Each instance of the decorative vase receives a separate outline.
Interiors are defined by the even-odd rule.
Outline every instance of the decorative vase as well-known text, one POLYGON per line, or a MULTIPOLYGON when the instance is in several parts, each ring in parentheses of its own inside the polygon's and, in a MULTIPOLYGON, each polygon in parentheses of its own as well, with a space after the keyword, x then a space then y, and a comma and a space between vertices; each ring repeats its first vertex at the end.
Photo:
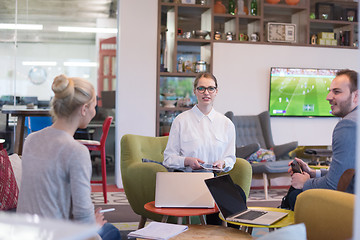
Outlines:
POLYGON ((267 3, 272 4, 276 4, 280 2, 280 0, 266 0, 267 3))
POLYGON ((291 5, 296 5, 301 1, 299 0, 285 0, 286 4, 291 5))
POLYGON ((244 6, 244 13, 247 15, 249 15, 248 7, 246 6, 244 6))
POLYGON ((219 13, 223 14, 226 13, 226 8, 223 4, 221 0, 218 0, 214 5, 214 13, 219 13))

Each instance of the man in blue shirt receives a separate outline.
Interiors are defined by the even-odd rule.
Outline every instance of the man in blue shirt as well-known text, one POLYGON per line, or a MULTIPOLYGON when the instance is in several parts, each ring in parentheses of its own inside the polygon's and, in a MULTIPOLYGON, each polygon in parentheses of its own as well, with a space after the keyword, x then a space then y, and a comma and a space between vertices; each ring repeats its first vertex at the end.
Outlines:
MULTIPOLYGON (((340 178, 344 171, 351 168, 355 168, 356 148, 356 126, 358 99, 357 72, 347 69, 339 71, 331 83, 329 93, 326 99, 329 101, 333 115, 342 118, 335 127, 332 138, 332 152, 333 150, 332 160, 329 169, 316 170, 312 169, 304 162, 301 159, 295 158, 304 172, 302 173, 293 173, 290 166, 289 172, 292 176, 291 185, 288 194, 284 199, 281 207, 289 208, 293 211, 297 195, 306 190, 318 188, 336 190, 340 178)), ((347 192, 354 193, 354 178, 348 187, 347 192)))

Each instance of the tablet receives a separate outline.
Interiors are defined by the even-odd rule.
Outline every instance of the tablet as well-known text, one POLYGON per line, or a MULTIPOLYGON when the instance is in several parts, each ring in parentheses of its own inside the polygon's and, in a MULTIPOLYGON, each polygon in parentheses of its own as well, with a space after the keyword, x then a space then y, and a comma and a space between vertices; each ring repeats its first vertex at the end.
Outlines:
POLYGON ((212 165, 214 164, 204 163, 200 163, 200 165, 203 169, 208 170, 219 171, 223 171, 223 168, 219 168, 215 166, 212 165))

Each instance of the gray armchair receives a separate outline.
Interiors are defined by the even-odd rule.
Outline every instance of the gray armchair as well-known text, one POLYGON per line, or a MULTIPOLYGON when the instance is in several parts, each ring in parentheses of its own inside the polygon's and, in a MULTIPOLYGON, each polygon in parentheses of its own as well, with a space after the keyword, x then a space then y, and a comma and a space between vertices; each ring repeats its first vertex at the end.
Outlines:
POLYGON ((268 199, 268 187, 270 183, 270 179, 283 176, 288 176, 287 171, 289 167, 288 164, 290 160, 289 152, 297 148, 298 142, 296 141, 280 145, 275 145, 273 141, 270 122, 270 116, 268 110, 258 115, 246 116, 236 116, 230 111, 224 114, 234 123, 236 131, 236 157, 244 158, 248 158, 251 154, 255 152, 260 148, 273 150, 276 157, 276 162, 266 162, 254 163, 252 164, 253 174, 253 178, 258 179, 263 179, 264 185, 265 198, 268 199))

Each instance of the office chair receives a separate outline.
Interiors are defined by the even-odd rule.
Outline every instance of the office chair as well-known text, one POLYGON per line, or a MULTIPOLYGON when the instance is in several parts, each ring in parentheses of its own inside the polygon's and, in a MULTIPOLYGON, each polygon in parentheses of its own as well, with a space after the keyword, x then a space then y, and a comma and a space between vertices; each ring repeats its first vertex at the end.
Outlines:
POLYGON ((100 151, 101 157, 102 178, 101 180, 93 181, 90 182, 93 183, 102 183, 103 193, 104 199, 104 203, 107 203, 107 189, 106 168, 106 154, 105 147, 106 141, 110 127, 113 117, 109 116, 105 119, 105 120, 103 124, 102 131, 103 131, 101 136, 100 141, 88 140, 76 140, 78 141, 84 145, 91 151, 100 151))
POLYGON ((25 128, 26 126, 28 130, 28 134, 29 134, 33 132, 38 131, 42 129, 52 125, 52 118, 49 116, 40 116, 36 117, 26 117, 25 120, 25 128))
POLYGON ((351 168, 346 170, 345 170, 343 174, 341 176, 338 183, 337 188, 338 191, 347 192, 348 187, 352 185, 353 187, 355 180, 355 169, 351 168))

